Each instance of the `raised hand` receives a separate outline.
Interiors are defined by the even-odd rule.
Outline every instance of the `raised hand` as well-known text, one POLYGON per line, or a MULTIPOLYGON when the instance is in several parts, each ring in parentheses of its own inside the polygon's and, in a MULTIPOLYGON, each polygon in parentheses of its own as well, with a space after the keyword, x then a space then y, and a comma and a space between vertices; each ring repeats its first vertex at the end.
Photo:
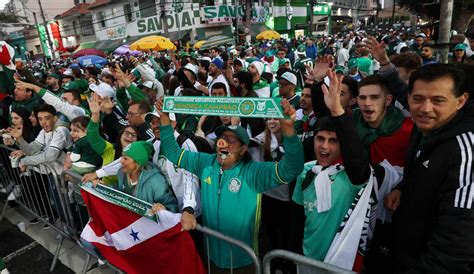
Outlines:
POLYGON ((24 82, 19 79, 15 79, 16 83, 15 82, 15 86, 21 89, 30 89, 37 93, 41 90, 41 87, 35 85, 30 83, 24 82))
POLYGON ((162 97, 157 100, 156 100, 155 104, 156 110, 160 116, 160 119, 161 125, 170 125, 171 123, 168 113, 163 112, 163 99, 162 97))
POLYGON ((89 106, 89 108, 91 112, 91 114, 96 115, 100 114, 101 107, 99 101, 98 95, 96 93, 92 93, 92 97, 91 95, 90 98, 87 99, 89 106))
POLYGON ((320 57, 318 58, 312 72, 312 77, 313 75, 314 80, 319 82, 323 80, 327 75, 328 69, 332 68, 334 64, 334 60, 333 56, 329 55, 324 55, 326 56, 320 57))
POLYGON ((296 119, 296 112, 294 108, 289 102, 287 99, 282 99, 281 104, 285 116, 289 117, 290 118, 285 118, 279 119, 281 125, 282 131, 285 136, 291 136, 295 134, 294 127, 294 123, 296 119))
POLYGON ((373 58, 377 60, 380 64, 386 64, 390 63, 390 60, 386 52, 386 43, 382 41, 380 44, 374 37, 370 36, 366 39, 364 39, 364 41, 366 48, 370 51, 373 58))
POLYGON ((329 68, 327 73, 330 80, 329 88, 322 84, 322 90, 324 94, 324 100, 326 105, 330 111, 332 116, 338 116, 343 115, 345 111, 340 102, 340 96, 342 88, 342 77, 338 77, 337 74, 330 69, 329 68))
POLYGON ((82 182, 86 182, 93 181, 97 179, 98 179, 96 172, 91 172, 93 173, 88 173, 84 175, 83 176, 81 179, 82 182))
POLYGON ((115 105, 115 104, 111 99, 111 98, 106 96, 106 98, 105 96, 100 104, 100 108, 102 113, 108 114, 112 113, 113 109, 115 105))

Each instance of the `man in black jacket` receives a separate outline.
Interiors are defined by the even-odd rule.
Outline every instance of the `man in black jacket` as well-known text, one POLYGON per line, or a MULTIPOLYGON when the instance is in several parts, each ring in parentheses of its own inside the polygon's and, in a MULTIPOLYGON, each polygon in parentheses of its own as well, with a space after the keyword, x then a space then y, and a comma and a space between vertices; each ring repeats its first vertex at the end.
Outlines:
POLYGON ((474 190, 472 174, 474 135, 474 108, 471 102, 467 103, 468 95, 462 88, 465 76, 462 71, 451 65, 435 64, 424 66, 410 76, 408 104, 416 127, 412 134, 405 167, 403 182, 397 186, 398 191, 393 191, 386 199, 386 207, 396 211, 393 216, 394 228, 394 246, 392 250, 393 265, 389 269, 396 273, 472 273, 474 265, 474 215, 473 206, 474 190))

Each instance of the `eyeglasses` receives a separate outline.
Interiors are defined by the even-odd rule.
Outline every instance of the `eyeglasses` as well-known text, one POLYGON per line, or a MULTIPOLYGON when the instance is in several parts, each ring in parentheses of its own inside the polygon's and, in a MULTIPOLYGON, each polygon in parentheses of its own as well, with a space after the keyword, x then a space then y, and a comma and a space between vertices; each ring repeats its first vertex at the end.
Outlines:
POLYGON ((222 139, 226 141, 231 144, 233 144, 241 141, 235 136, 231 135, 222 135, 218 138, 221 139, 222 139))
POLYGON ((126 137, 137 138, 137 134, 127 131, 124 131, 124 134, 126 137))
POLYGON ((139 115, 142 113, 134 112, 128 112, 127 111, 126 116, 130 116, 139 115))

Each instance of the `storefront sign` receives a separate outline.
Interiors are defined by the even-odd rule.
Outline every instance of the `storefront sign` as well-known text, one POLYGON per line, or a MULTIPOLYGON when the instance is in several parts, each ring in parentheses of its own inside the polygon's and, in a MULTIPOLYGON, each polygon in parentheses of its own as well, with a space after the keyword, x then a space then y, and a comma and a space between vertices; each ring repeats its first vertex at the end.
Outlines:
POLYGON ((164 97, 163 111, 175 113, 200 115, 221 116, 255 117, 266 118, 283 118, 284 116, 280 105, 281 99, 277 98, 257 98, 229 97, 204 97, 182 96, 174 97, 173 95, 164 97))
MULTIPOLYGON (((194 21, 192 16, 192 12, 187 10, 179 13, 166 14, 165 19, 169 31, 174 31, 178 29, 177 21, 179 23, 179 29, 184 30, 193 29, 194 21)), ((137 21, 137 28, 139 34, 150 33, 163 32, 163 25, 164 21, 158 16, 153 16, 155 17, 150 17, 138 20, 137 21)))
MULTIPOLYGON (((203 8, 205 17, 208 23, 219 23, 232 22, 232 18, 237 18, 237 22, 242 22, 245 12, 242 6, 229 6, 222 5, 218 6, 207 6, 203 8)), ((267 21, 270 17, 270 12, 269 7, 256 7, 252 9, 252 23, 262 23, 267 21)))

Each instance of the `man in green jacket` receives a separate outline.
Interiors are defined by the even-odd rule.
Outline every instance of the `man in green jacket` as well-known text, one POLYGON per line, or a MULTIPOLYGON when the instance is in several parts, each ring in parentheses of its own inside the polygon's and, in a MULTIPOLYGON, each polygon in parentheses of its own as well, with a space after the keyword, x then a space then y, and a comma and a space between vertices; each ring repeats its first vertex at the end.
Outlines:
MULTIPOLYGON (((164 155, 177 166, 197 175, 201 179, 202 219, 203 225, 246 243, 252 247, 258 253, 257 241, 260 219, 260 211, 261 193, 269 189, 292 181, 302 172, 304 163, 302 146, 294 130, 295 110, 285 98, 282 103, 284 113, 292 119, 280 119, 281 128, 284 137, 283 144, 286 153, 284 160, 277 162, 255 162, 251 160, 247 153, 249 138, 245 130, 239 126, 223 126, 216 129, 217 141, 217 154, 198 153, 181 150, 175 140, 169 118, 166 113, 161 113, 162 105, 161 99, 157 104, 161 119, 161 138, 164 155)), ((244 251, 229 244, 211 237, 209 241, 210 260, 212 261, 211 268, 226 269, 231 268, 231 257, 230 253, 232 250, 232 267, 242 269, 241 271, 252 273, 253 268, 251 259, 244 251)))

